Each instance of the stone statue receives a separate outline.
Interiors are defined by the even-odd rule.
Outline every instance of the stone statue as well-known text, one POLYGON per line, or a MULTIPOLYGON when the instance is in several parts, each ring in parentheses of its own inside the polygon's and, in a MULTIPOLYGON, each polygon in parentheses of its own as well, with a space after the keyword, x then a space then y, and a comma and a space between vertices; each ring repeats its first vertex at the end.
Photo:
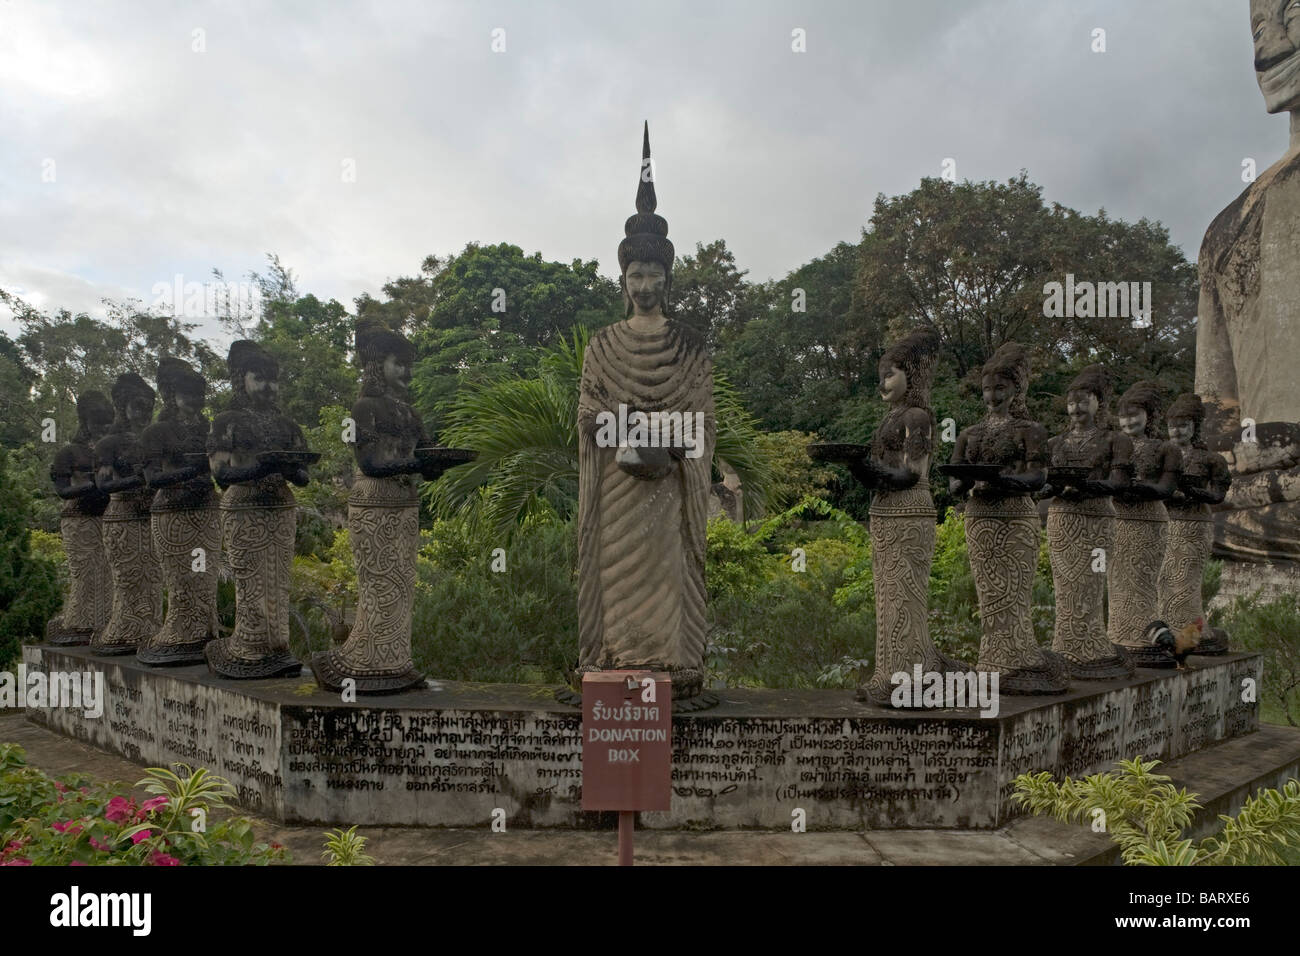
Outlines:
POLYGON ((868 447, 857 445, 809 445, 809 454, 818 460, 843 461, 856 479, 875 492, 869 511, 876 612, 876 647, 874 673, 857 687, 857 699, 884 706, 890 706, 895 672, 912 675, 917 664, 924 673, 969 672, 970 668, 943 655, 935 647, 928 632, 928 587, 936 536, 936 514, 928 479, 935 429, 929 399, 939 340, 934 330, 926 328, 908 334, 884 353, 879 362, 880 394, 890 407, 868 447))
POLYGON ((342 691, 345 679, 352 679, 357 693, 392 693, 422 685, 424 679, 415 666, 410 644, 418 546, 419 479, 434 480, 450 463, 447 449, 435 449, 409 399, 408 388, 415 350, 403 336, 372 320, 361 320, 356 328, 356 356, 362 367, 360 394, 351 412, 356 428, 354 452, 358 468, 348 504, 348 524, 358 580, 358 602, 353 627, 343 646, 314 656, 309 664, 321 687, 342 691))
MULTIPOLYGON (((1231 480, 1227 466, 1222 456, 1207 450, 1201 432, 1205 411, 1202 400, 1194 394, 1183 394, 1173 402, 1166 415, 1169 438, 1182 455, 1182 474, 1177 489, 1166 503, 1169 520, 1167 544, 1159 578, 1159 617, 1174 631, 1182 630, 1199 619, 1205 622, 1202 594, 1203 571, 1213 543, 1213 524, 1209 506, 1223 501, 1231 480)), ((1226 632, 1205 625, 1196 653, 1201 654, 1225 653, 1228 648, 1226 632)))
POLYGON ((969 556, 978 596, 982 636, 977 670, 999 672, 999 692, 1015 694, 1061 693, 1070 686, 1066 659, 1037 645, 1031 615, 1033 583, 1038 561, 1040 519, 1031 494, 1040 490, 1046 481, 1048 435, 1044 427, 1030 418, 1026 403, 1030 371, 1023 346, 1008 341, 982 367, 982 390, 987 416, 959 434, 954 452, 948 489, 957 497, 972 493, 963 515, 969 556))
POLYGON ((1133 444, 1127 436, 1106 426, 1104 417, 1109 388, 1104 367, 1091 364, 1071 382, 1067 395, 1067 413, 1071 422, 1069 430, 1054 437, 1048 443, 1049 475, 1044 494, 1052 498, 1048 507, 1047 532, 1056 603, 1053 650, 1066 658, 1071 677, 1080 680, 1103 680, 1132 677, 1134 669, 1125 649, 1113 646, 1108 639, 1104 613, 1107 562, 1114 558, 1115 512, 1110 495, 1128 484, 1133 444))
POLYGON ((1119 425, 1132 442, 1132 481, 1114 494, 1115 540, 1108 561, 1108 633, 1111 643, 1125 646, 1138 666, 1161 666, 1170 659, 1168 653, 1148 641, 1148 628, 1157 618, 1159 599, 1158 581, 1167 543, 1168 515, 1163 501, 1175 491, 1181 471, 1181 457, 1176 447, 1162 436, 1159 421, 1162 405, 1159 386, 1149 381, 1138 381, 1121 396, 1117 406, 1119 425))
POLYGON ((1216 509, 1215 554, 1225 557, 1222 596, 1248 594, 1263 586, 1266 596, 1300 590, 1300 393, 1295 384, 1300 361, 1300 155, 1300 22, 1295 4, 1280 0, 1251 0, 1250 9, 1257 79, 1269 113, 1290 113, 1290 148, 1218 215, 1206 233, 1199 255, 1200 300, 1198 309, 1196 387, 1206 404, 1205 434, 1209 449, 1222 452, 1234 477, 1222 509, 1216 509))
POLYGON ((215 418, 207 444, 211 474, 224 490, 220 504, 223 544, 237 589, 234 632, 209 643, 204 650, 210 671, 218 676, 239 679, 297 675, 302 665, 289 652, 289 591, 295 532, 295 499, 287 483, 308 484, 307 465, 318 457, 307 451, 300 427, 282 414, 277 403, 278 367, 274 359, 253 341, 239 339, 231 344, 227 360, 232 384, 233 408, 215 418))
POLYGON ((153 495, 145 481, 139 436, 151 420, 155 398, 154 390, 136 373, 119 374, 111 389, 116 416, 108 434, 95 445, 96 483, 100 491, 111 495, 102 519, 104 547, 112 573, 113 597, 109 620, 101 632, 89 644, 93 652, 105 655, 133 654, 141 643, 153 635, 162 623, 161 577, 151 535, 150 506, 153 495))
POLYGON ((155 492, 151 507, 153 541, 167 595, 167 611, 161 628, 137 648, 137 659, 149 665, 183 665, 203 663, 205 645, 217 636, 217 578, 220 537, 217 503, 205 451, 210 425, 203 412, 206 395, 206 379, 181 360, 166 356, 159 359, 157 382, 163 405, 156 422, 144 430, 141 437, 146 481, 155 492))
POLYGON ((663 309, 669 293, 674 254, 666 220, 655 214, 657 200, 650 172, 648 125, 643 140, 643 170, 636 197, 636 213, 627 220, 618 255, 628 318, 595 333, 585 351, 579 398, 579 664, 575 682, 587 671, 616 668, 661 669, 671 672, 674 699, 701 696, 706 641, 704 555, 715 431, 711 359, 699 334, 666 316, 663 309), (631 425, 621 443, 614 421, 631 425))
POLYGON ((103 543, 102 516, 109 502, 109 496, 99 490, 95 482, 93 448, 107 433, 113 421, 114 409, 108 398, 98 391, 85 391, 77 399, 78 430, 70 442, 55 454, 50 473, 56 492, 64 501, 59 524, 68 568, 69 584, 61 613, 49 621, 46 640, 56 645, 83 645, 89 643, 107 622, 112 599, 111 574, 103 543))

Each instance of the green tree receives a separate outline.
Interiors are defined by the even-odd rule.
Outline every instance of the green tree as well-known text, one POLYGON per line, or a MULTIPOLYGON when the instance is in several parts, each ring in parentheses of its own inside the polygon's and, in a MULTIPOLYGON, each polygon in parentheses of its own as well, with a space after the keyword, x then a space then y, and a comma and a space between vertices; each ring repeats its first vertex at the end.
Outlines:
POLYGON ((57 580, 57 569, 54 564, 33 554, 30 543, 32 506, 31 493, 15 481, 9 470, 7 452, 0 447, 0 669, 5 669, 18 657, 22 641, 37 639, 43 635, 46 622, 58 609, 61 603, 57 580))
POLYGON ((444 258, 429 256, 423 261, 419 276, 398 278, 384 286, 385 302, 364 296, 357 301, 358 316, 382 318, 390 327, 408 330, 417 349, 417 363, 411 380, 418 408, 435 427, 441 424, 441 412, 464 382, 479 383, 528 372, 537 366, 540 348, 557 343, 576 326, 599 327, 621 317, 621 297, 617 284, 599 274, 597 261, 574 260, 568 264, 544 260, 540 252, 526 256, 520 247, 505 243, 482 245, 470 242, 460 253, 444 258))
MULTIPOLYGON (((576 510, 578 485, 577 403, 587 332, 579 328, 572 337, 542 351, 537 373, 464 387, 451 404, 443 434, 444 444, 475 449, 479 453, 476 461, 454 468, 425 489, 435 514, 447 517, 478 498, 478 489, 486 486, 485 514, 497 529, 513 527, 540 508, 568 518, 576 510)), ((771 454, 759 445, 756 424, 726 379, 715 373, 714 397, 717 426, 715 458, 722 458, 737 472, 743 484, 746 516, 760 515, 772 478, 771 454)))
POLYGON ((674 264, 669 304, 672 317, 702 334, 711 348, 740 331, 757 311, 750 285, 743 279, 747 272, 738 270, 733 254, 721 238, 707 244, 697 243, 695 256, 679 256, 674 264))

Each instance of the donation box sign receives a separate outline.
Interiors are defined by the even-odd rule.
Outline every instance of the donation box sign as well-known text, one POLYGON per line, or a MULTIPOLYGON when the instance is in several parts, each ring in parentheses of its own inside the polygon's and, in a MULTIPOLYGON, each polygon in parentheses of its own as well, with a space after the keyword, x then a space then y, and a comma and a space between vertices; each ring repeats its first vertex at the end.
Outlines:
POLYGON ((668 674, 641 670, 611 670, 584 673, 582 713, 582 810, 591 811, 670 810, 671 793, 671 683, 668 674))

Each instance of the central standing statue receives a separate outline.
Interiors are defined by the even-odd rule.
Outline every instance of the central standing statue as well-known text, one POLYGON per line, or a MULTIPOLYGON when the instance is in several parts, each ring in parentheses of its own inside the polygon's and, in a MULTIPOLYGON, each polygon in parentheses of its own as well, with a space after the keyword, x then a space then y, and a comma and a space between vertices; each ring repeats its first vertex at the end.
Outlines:
POLYGON ((307 464, 314 460, 297 425, 281 413, 277 402, 278 368, 274 358, 250 340, 237 340, 231 344, 227 360, 232 383, 233 409, 216 417, 207 447, 212 476, 224 490, 221 502, 223 542, 236 587, 235 628, 230 635, 213 641, 204 648, 210 671, 218 676, 239 679, 297 675, 302 665, 289 652, 289 591, 295 533, 295 498, 287 483, 308 484, 307 464))
POLYGON ((636 198, 637 213, 628 219, 618 255, 628 318, 594 334, 585 352, 579 399, 579 664, 576 681, 587 671, 622 668, 663 669, 672 673, 674 699, 695 696, 702 691, 705 643, 705 537, 715 431, 711 360, 701 336, 664 315, 675 255, 666 220, 655 214, 657 200, 650 167, 648 124, 643 139, 643 166, 636 198), (702 422, 702 427, 668 447, 624 446, 608 441, 610 417, 654 413, 679 413, 681 421, 702 422))

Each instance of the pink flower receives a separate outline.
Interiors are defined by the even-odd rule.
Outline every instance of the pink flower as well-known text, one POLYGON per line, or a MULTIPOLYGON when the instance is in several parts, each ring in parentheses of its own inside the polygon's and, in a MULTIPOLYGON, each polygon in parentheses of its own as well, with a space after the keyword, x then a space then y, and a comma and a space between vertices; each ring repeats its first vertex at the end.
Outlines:
POLYGON ((66 793, 68 789, 65 785, 60 782, 54 782, 54 786, 59 793, 66 793))
POLYGON ((174 857, 156 850, 151 853, 150 860, 151 864, 158 866, 180 866, 180 861, 174 857))
POLYGON ((61 833, 75 834, 80 832, 83 828, 82 824, 74 821, 69 821, 61 823, 57 822, 51 824, 52 829, 61 833))
POLYGON ((0 862, 0 866, 32 866, 33 864, 30 859, 22 858, 16 858, 16 859, 0 862))
POLYGON ((94 849, 102 851, 109 851, 111 846, 99 840, 93 835, 89 837, 89 843, 94 849))
POLYGON ((135 807, 132 800, 119 796, 111 799, 106 806, 105 819, 114 823, 126 823, 134 813, 135 807))
POLYGON ((74 860, 67 865, 72 866, 84 866, 89 865, 84 862, 76 860, 74 860))
POLYGON ((133 845, 137 844, 151 837, 151 830, 142 830, 144 831, 139 831, 133 834, 131 838, 133 845))
POLYGON ((145 801, 140 807, 136 815, 138 819, 142 819, 154 810, 169 803, 167 796, 159 796, 145 801))

